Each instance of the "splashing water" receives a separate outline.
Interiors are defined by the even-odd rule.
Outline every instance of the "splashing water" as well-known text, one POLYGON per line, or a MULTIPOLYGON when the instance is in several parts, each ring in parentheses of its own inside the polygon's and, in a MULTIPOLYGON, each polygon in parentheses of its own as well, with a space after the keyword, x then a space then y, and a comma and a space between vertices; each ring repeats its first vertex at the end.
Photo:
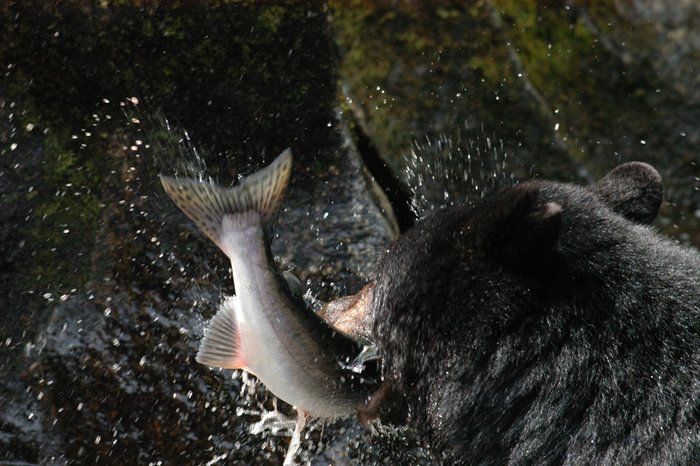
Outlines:
MULTIPOLYGON (((220 155, 214 156, 209 150, 198 148, 188 132, 171 123, 162 111, 148 112, 135 107, 126 109, 127 117, 131 123, 131 138, 140 142, 139 146, 145 155, 154 162, 160 173, 191 178, 208 182, 216 182, 212 175, 229 180, 236 179, 237 170, 233 169, 226 157, 220 155), (216 166, 208 167, 207 160, 217 160, 216 166)), ((199 233, 194 233, 194 241, 188 241, 185 254, 176 249, 165 252, 174 276, 180 275, 189 284, 184 287, 186 300, 192 304, 191 311, 197 323, 196 328, 191 329, 192 335, 199 340, 204 332, 206 317, 221 302, 234 291, 230 265, 222 255, 214 254, 206 242, 197 240, 199 233)), ((269 455, 276 451, 284 450, 287 439, 294 433, 295 421, 289 418, 291 411, 287 405, 278 409, 276 398, 270 394, 258 380, 244 371, 212 369, 214 377, 236 381, 240 386, 236 404, 231 411, 231 423, 239 424, 238 428, 261 438, 260 450, 269 455)), ((172 207, 163 194, 162 199, 154 199, 160 206, 159 210, 166 212, 172 207)), ((210 464, 225 462, 226 457, 216 453, 211 459, 210 464)), ((231 409, 225 405, 212 404, 208 409, 231 409)), ((161 231, 177 231, 167 226, 167 218, 161 226, 161 231)), ((232 445, 231 451, 235 456, 236 446, 232 445)), ((219 389, 224 389, 230 384, 226 383, 219 389)), ((295 450, 301 447, 297 444, 295 450)))
MULTIPOLYGON (((221 421, 221 431, 208 436, 206 441, 210 464, 222 464, 239 455, 249 455, 253 449, 260 458, 277 459, 287 450, 286 461, 307 464, 344 457, 351 464, 374 464, 384 456, 414 464, 426 464, 430 454, 420 448, 417 435, 412 430, 382 426, 370 432, 351 418, 328 421, 309 420, 303 430, 292 421, 293 407, 281 402, 278 410, 275 399, 256 378, 243 371, 213 370, 198 367, 191 375, 203 373, 194 384, 206 397, 204 402, 189 402, 184 389, 173 392, 174 399, 194 411, 200 407, 221 421)), ((160 251, 169 272, 164 288, 178 290, 175 300, 178 311, 186 314, 189 324, 182 328, 182 322, 167 322, 165 318, 171 312, 164 312, 158 321, 169 329, 177 327, 177 333, 186 337, 188 350, 185 354, 193 355, 204 330, 205 322, 225 296, 235 293, 229 265, 223 255, 213 253, 213 248, 192 228, 183 232, 181 227, 174 228, 173 222, 181 223, 183 219, 169 214, 174 210, 153 180, 143 179, 142 183, 152 183, 153 195, 149 196, 150 210, 144 214, 161 225, 148 229, 157 233, 157 242, 148 243, 158 248, 177 244, 177 248, 160 251), (164 213, 162 217, 154 217, 153 212, 164 213)), ((130 122, 128 136, 140 158, 155 166, 160 173, 211 181, 214 176, 220 185, 236 179, 238 173, 250 173, 253 159, 242 154, 216 153, 198 148, 195 138, 169 121, 162 112, 149 112, 145 108, 127 107, 125 111, 130 122)), ((298 292, 308 291, 303 297, 311 309, 318 307, 320 302, 309 285, 298 292)), ((363 357, 352 363, 359 368, 364 362, 363 357)), ((168 345, 159 345, 160 351, 168 352, 168 345)), ((257 155, 255 165, 259 166, 261 154, 257 155)), ((140 367, 151 364, 150 357, 140 367)))
POLYGON ((456 135, 443 135, 435 139, 427 137, 422 141, 415 141, 406 157, 406 162, 402 177, 411 194, 411 209, 418 218, 422 218, 434 211, 483 198, 509 186, 516 184, 516 180, 509 167, 508 153, 504 150, 503 141, 494 141, 492 137, 479 136, 472 138, 465 138, 458 132, 456 135))
POLYGON ((191 138, 189 133, 173 124, 160 109, 151 113, 135 106, 125 108, 126 117, 132 123, 131 128, 133 132, 132 138, 138 141, 145 141, 144 149, 153 159, 160 172, 176 176, 181 176, 204 180, 207 169, 206 159, 211 155, 205 150, 197 147, 191 138))

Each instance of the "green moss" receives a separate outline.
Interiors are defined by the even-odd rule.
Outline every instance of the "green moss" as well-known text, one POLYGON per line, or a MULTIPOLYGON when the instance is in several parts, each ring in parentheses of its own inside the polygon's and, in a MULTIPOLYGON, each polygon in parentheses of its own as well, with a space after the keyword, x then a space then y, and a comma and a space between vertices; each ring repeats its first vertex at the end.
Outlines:
POLYGON ((452 8, 436 7, 436 13, 437 17, 443 20, 449 20, 458 18, 461 16, 461 12, 457 8, 452 8))
POLYGON ((24 225, 25 233, 31 244, 36 245, 34 257, 28 268, 32 277, 42 276, 45 282, 61 288, 73 288, 81 285, 90 277, 89 257, 96 235, 101 213, 99 196, 101 184, 101 177, 94 161, 97 157, 91 152, 82 153, 73 151, 65 147, 65 138, 51 132, 45 140, 44 155, 45 162, 42 167, 43 186, 34 191, 35 195, 31 198, 35 203, 32 220, 24 225))
POLYGON ((471 70, 483 76, 488 81, 490 85, 495 87, 501 81, 506 78, 503 73, 503 64, 497 62, 491 57, 480 55, 469 58, 469 66, 471 70))
MULTIPOLYGON (((639 120, 652 112, 644 98, 649 92, 652 83, 637 80, 648 73, 635 74, 621 59, 602 44, 600 24, 612 29, 620 21, 612 1, 600 0, 590 3, 589 9, 575 5, 566 5, 562 2, 543 3, 534 1, 494 0, 495 4, 504 20, 506 38, 511 41, 530 82, 546 101, 558 125, 561 137, 572 142, 573 154, 583 160, 595 152, 604 156, 617 149, 612 141, 637 125, 639 120), (590 13, 595 20, 595 24, 583 18, 590 13), (623 121, 629 128, 619 127, 623 121), (605 143, 611 145, 606 150, 605 143)), ((635 47, 643 47, 643 32, 633 40, 635 47)), ((605 163, 599 163, 603 171, 610 166, 605 163)))
POLYGON ((545 95, 547 101, 567 106, 572 113, 579 113, 583 111, 583 101, 572 96, 572 91, 583 89, 588 85, 589 78, 596 79, 588 73, 592 56, 599 52, 593 36, 579 21, 571 25, 566 17, 566 11, 562 8, 540 8, 536 2, 526 1, 497 0, 496 4, 511 19, 512 27, 508 29, 508 36, 514 40, 514 45, 532 84, 545 95))
POLYGON ((356 3, 350 8, 343 2, 331 2, 333 25, 342 55, 340 75, 351 90, 353 104, 362 108, 370 135, 380 152, 400 170, 404 153, 409 150, 413 140, 444 135, 453 131, 464 131, 464 121, 475 122, 476 133, 482 127, 491 132, 497 130, 500 137, 512 137, 537 120, 525 109, 507 48, 500 40, 500 31, 493 26, 489 5, 483 2, 443 2, 439 8, 418 4, 385 7, 376 4, 356 3), (510 106, 512 110, 508 116, 502 113, 510 106))
POLYGON ((285 14, 285 8, 280 6, 270 6, 262 10, 258 19, 259 23, 270 32, 275 33, 280 25, 285 14))
MULTIPOLYGON (((99 205, 113 202, 112 196, 121 196, 120 175, 123 161, 114 155, 119 151, 110 145, 125 123, 118 103, 128 96, 139 96, 147 113, 160 108, 172 122, 183 126, 210 150, 211 158, 221 158, 224 151, 237 151, 245 155, 260 150, 274 152, 290 145, 290 135, 305 134, 312 128, 324 128, 331 115, 335 89, 327 84, 332 82, 333 64, 324 14, 308 15, 309 7, 297 8, 253 2, 215 1, 194 9, 189 2, 144 2, 137 5, 130 1, 63 2, 60 7, 32 0, 11 5, 12 11, 0 18, 0 52, 4 62, 14 65, 4 72, 3 91, 5 97, 21 103, 24 118, 49 132, 43 137, 37 128, 33 134, 43 147, 34 151, 41 160, 34 171, 23 176, 37 189, 14 196, 26 203, 29 219, 17 234, 33 246, 24 268, 41 274, 47 287, 75 287, 83 282, 102 213, 99 205), (83 128, 93 128, 93 113, 111 113, 112 121, 102 121, 91 137, 83 137, 83 128), (247 145, 232 143, 236 141, 248 141, 247 145)), ((298 142, 300 151, 307 145, 318 151, 319 137, 298 142)), ((231 176, 232 169, 220 160, 210 165, 231 176)), ((157 179, 155 173, 142 174, 144 184, 157 179)), ((26 272, 27 283, 36 282, 36 276, 26 272)), ((12 289, 25 289, 25 284, 13 284, 12 289)))
MULTIPOLYGON (((611 32, 617 30, 620 26, 628 28, 627 22, 620 17, 615 0, 587 0, 583 5, 590 16, 595 22, 596 26, 601 30, 605 32, 611 32)), ((637 25, 635 29, 645 29, 649 26, 641 25, 637 25)))

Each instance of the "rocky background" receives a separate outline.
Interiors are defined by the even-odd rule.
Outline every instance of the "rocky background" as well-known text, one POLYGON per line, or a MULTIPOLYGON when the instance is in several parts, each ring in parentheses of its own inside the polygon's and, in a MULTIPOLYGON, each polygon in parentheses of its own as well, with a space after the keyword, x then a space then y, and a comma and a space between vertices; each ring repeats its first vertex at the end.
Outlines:
MULTIPOLYGON (((279 266, 300 276, 310 301, 354 293, 370 278, 376 256, 418 213, 536 176, 586 183, 622 162, 639 159, 654 164, 664 177, 667 201, 656 226, 681 241, 699 246, 700 6, 694 0, 397 2, 188 2, 78 0, 61 2, 0 2, 0 464, 280 464, 289 439, 280 435, 251 433, 250 426, 273 409, 273 400, 260 385, 238 371, 212 371, 193 362, 206 321, 233 286, 225 259, 164 196, 157 174, 202 174, 228 184, 262 165, 288 146, 296 153, 292 185, 274 229, 273 251, 279 266)), ((351 419, 311 427, 298 459, 309 464, 428 464, 435 462, 410 431, 385 426, 372 433, 351 419)))

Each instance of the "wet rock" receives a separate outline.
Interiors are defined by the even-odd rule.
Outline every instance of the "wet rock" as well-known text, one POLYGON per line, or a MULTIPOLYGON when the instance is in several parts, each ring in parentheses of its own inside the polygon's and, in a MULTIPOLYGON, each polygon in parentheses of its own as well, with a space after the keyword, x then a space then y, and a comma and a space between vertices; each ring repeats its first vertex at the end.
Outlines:
POLYGON ((503 20, 490 2, 467 4, 463 2, 443 2, 438 6, 414 3, 405 5, 365 4, 347 8, 340 2, 332 3, 332 22, 342 57, 339 69, 348 108, 383 157, 397 170, 402 170, 416 144, 421 145, 447 137, 490 139, 514 155, 511 169, 520 176, 528 176, 536 161, 546 159, 549 163, 537 165, 545 176, 580 175, 582 167, 569 153, 565 143, 554 129, 554 111, 524 76, 522 61, 508 44, 503 31, 503 20))
POLYGON ((27 385, 14 376, 4 376, 0 382, 0 460, 19 461, 29 464, 53 464, 65 461, 60 444, 61 440, 60 433, 56 426, 44 423, 43 409, 41 405, 44 393, 40 392, 35 396, 27 385))
MULTIPOLYGON (((2 229, 3 239, 31 245, 21 256, 3 245, 3 262, 24 271, 25 276, 2 274, 8 286, 9 320, 27 309, 13 295, 29 296, 33 318, 8 329, 14 353, 1 361, 7 382, 3 384, 2 459, 7 461, 120 464, 204 464, 211 461, 232 464, 280 464, 289 437, 250 433, 251 424, 273 409, 274 400, 259 383, 242 372, 211 370, 193 362, 205 324, 223 296, 235 292, 225 257, 199 233, 163 194, 157 174, 188 171, 229 183, 254 170, 290 145, 295 154, 294 176, 283 209, 273 227, 272 251, 282 268, 293 268, 311 295, 324 299, 358 290, 369 277, 375 258, 397 232, 388 215, 376 205, 369 179, 336 106, 334 55, 323 8, 217 4, 195 10, 176 5, 118 6, 76 2, 59 7, 17 3, 3 19, 3 52, 10 65, 5 75, 3 151, 12 143, 17 166, 3 158, 2 175, 9 183, 2 188, 4 219, 20 224, 18 229, 2 229), (25 143, 16 129, 34 124, 33 144, 25 143), (15 202, 14 192, 26 192, 30 183, 39 194, 15 202), (35 413, 28 425, 26 411, 35 413)), ((411 441, 399 439, 377 445, 372 434, 350 419, 310 429, 302 447, 301 459, 366 464, 411 454, 411 441), (325 445, 351 445, 350 450, 325 445)), ((291 408, 280 402, 279 411, 291 415, 291 408)))
MULTIPOLYGON (((251 434, 250 425, 273 408, 273 398, 244 372, 208 370, 192 361, 204 327, 223 295, 235 292, 226 260, 162 194, 157 174, 201 174, 227 184, 263 165, 288 146, 296 153, 291 188, 273 230, 272 250, 280 267, 298 275, 310 301, 357 292, 372 274, 374 261, 398 230, 362 159, 375 150, 407 185, 418 215, 460 199, 480 196, 534 175, 565 179, 596 177, 628 159, 652 162, 663 175, 669 200, 658 225, 685 241, 699 243, 696 151, 700 125, 697 102, 697 21, 693 2, 637 1, 623 8, 621 2, 519 2, 494 0, 470 4, 408 5, 341 4, 301 6, 216 2, 198 8, 159 2, 15 2, 0 17, 0 48, 3 58, 0 104, 0 300, 4 320, 0 328, 0 460, 36 463, 186 463, 278 464, 289 440, 284 436, 251 434)), ((299 459, 312 464, 429 464, 432 460, 413 432, 385 426, 375 435, 352 420, 310 426, 299 459)), ((278 410, 292 414, 281 402, 278 410)))
MULTIPOLYGON (((429 147, 442 138, 466 141, 489 137, 508 154, 508 170, 520 181, 536 176, 581 182, 598 178, 618 164, 638 159, 656 166, 663 176, 669 204, 664 207, 657 225, 684 241, 699 244, 697 143, 700 114, 697 110, 698 2, 653 0, 622 3, 610 0, 595 3, 575 1, 528 2, 493 0, 477 3, 443 2, 439 6, 416 4, 395 5, 359 4, 347 8, 342 2, 331 2, 333 26, 342 57, 339 69, 349 110, 381 155, 398 170, 406 168, 429 147)), ((481 184, 494 172, 489 166, 484 174, 473 174, 481 184)))

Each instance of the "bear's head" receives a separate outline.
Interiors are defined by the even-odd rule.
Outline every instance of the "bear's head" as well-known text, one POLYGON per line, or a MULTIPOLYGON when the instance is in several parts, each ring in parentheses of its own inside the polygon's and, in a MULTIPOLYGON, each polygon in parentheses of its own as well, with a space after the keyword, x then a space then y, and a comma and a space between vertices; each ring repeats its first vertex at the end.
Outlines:
MULTIPOLYGON (((479 441, 486 437, 514 441, 507 436, 523 430, 513 423, 524 423, 538 402, 538 390, 546 385, 549 351, 558 351, 567 330, 567 319, 579 318, 577 308, 585 308, 605 286, 600 275, 577 267, 587 260, 586 249, 597 250, 599 241, 606 247, 614 247, 619 225, 649 224, 656 217, 662 200, 661 178, 651 166, 636 162, 619 166, 593 186, 585 187, 547 181, 522 183, 489 199, 444 210, 423 220, 396 241, 379 262, 372 300, 373 325, 372 338, 379 348, 385 379, 380 398, 404 398, 412 423, 426 427, 437 447, 443 442, 460 442, 465 450, 476 452, 484 445, 497 449, 497 443, 479 441)), ((570 374, 578 374, 576 355, 571 355, 570 367, 557 367, 561 386, 580 383, 570 374)), ((589 400, 585 397, 563 401, 559 411, 575 419, 589 400)))

